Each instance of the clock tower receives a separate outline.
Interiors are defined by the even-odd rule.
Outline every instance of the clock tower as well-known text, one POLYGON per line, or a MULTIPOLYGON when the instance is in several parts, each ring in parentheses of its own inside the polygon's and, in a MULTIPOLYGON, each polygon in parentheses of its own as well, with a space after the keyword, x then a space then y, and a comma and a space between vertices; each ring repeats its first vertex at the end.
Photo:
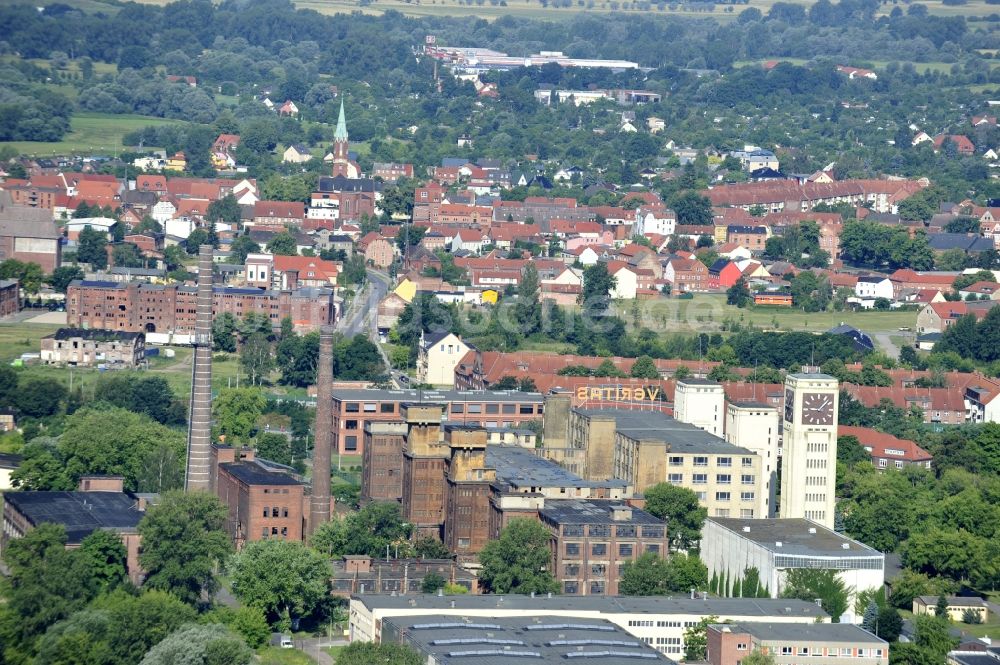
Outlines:
POLYGON ((832 529, 834 522, 839 388, 837 379, 825 374, 788 374, 785 383, 780 509, 779 515, 783 518, 805 518, 832 529))

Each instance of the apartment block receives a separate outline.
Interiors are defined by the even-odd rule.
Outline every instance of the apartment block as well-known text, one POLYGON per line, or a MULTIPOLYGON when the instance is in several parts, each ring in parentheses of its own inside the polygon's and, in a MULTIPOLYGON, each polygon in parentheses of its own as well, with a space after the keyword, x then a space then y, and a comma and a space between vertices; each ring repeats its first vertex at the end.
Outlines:
POLYGON ((817 662, 832 665, 888 665, 890 644, 857 626, 843 623, 822 623, 803 626, 782 623, 746 622, 731 624, 713 624, 707 628, 707 660, 710 665, 737 665, 754 650, 773 656, 776 665, 800 665, 817 662))
POLYGON ((762 482, 761 489, 763 500, 763 510, 757 517, 775 517, 777 510, 777 473, 779 453, 779 433, 780 427, 778 410, 774 406, 761 402, 746 401, 748 402, 732 402, 726 405, 726 419, 725 440, 750 450, 760 458, 762 482))
POLYGON ((706 379, 686 378, 677 381, 674 396, 674 418, 681 422, 691 424, 717 436, 722 436, 725 424, 725 396, 722 385, 717 382, 706 379))

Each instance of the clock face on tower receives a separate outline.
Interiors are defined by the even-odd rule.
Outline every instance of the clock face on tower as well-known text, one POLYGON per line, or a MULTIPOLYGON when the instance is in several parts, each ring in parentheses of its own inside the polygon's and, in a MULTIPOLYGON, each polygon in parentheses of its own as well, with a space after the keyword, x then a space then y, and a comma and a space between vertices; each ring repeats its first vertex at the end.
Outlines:
POLYGON ((785 391, 784 412, 785 420, 789 422, 793 422, 794 406, 794 391, 790 388, 785 391))
POLYGON ((834 395, 826 393, 805 393, 802 398, 801 415, 801 420, 803 424, 814 425, 832 425, 834 421, 834 395))

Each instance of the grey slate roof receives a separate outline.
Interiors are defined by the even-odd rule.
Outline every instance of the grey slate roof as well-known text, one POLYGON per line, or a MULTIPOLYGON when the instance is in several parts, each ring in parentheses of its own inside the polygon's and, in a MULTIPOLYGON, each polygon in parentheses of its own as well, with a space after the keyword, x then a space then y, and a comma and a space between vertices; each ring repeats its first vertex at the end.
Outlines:
POLYGON ((609 614, 645 614, 656 615, 685 614, 748 617, 794 616, 827 618, 827 613, 813 603, 796 599, 707 598, 691 599, 685 595, 677 597, 661 596, 634 597, 622 596, 563 596, 556 594, 552 596, 502 595, 485 594, 481 595, 439 596, 427 594, 402 596, 384 594, 359 594, 351 596, 370 608, 400 609, 410 611, 414 608, 426 609, 428 614, 450 608, 476 610, 499 608, 519 610, 528 615, 558 610, 565 611, 598 612, 609 614))
POLYGON ((796 623, 746 622, 737 624, 724 624, 733 633, 745 632, 752 635, 762 641, 781 641, 838 643, 856 645, 888 645, 885 641, 855 625, 844 623, 800 624, 796 623))
POLYGON ((3 496, 5 502, 11 504, 35 526, 46 522, 65 525, 69 544, 79 544, 86 536, 98 529, 133 531, 145 513, 139 511, 136 499, 131 494, 120 492, 98 492, 24 491, 20 492, 5 492, 3 496))
POLYGON ((640 639, 604 619, 555 617, 479 618, 466 621, 458 616, 402 616, 386 618, 382 635, 405 635, 405 641, 439 665, 519 665, 525 662, 555 662, 578 659, 584 662, 598 662, 604 665, 632 665, 645 662, 668 663, 673 662, 640 639))

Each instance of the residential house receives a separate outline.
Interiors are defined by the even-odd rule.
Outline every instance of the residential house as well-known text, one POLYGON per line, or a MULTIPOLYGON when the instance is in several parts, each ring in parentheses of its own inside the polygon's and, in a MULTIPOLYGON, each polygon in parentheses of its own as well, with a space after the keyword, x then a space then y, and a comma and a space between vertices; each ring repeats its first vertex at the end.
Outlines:
POLYGON ((709 290, 709 277, 707 267, 697 259, 690 259, 674 258, 669 260, 664 269, 663 278, 672 285, 672 293, 676 294, 709 290))
POLYGON ((412 178, 414 173, 412 164, 408 163, 376 162, 373 164, 372 177, 379 177, 386 182, 394 183, 401 178, 412 178))
POLYGON ((888 276, 880 275, 867 275, 858 277, 854 289, 856 297, 864 301, 871 301, 872 305, 877 298, 883 298, 892 301, 895 296, 895 291, 892 280, 888 276))
POLYGON ((728 288, 736 284, 743 274, 739 267, 736 263, 725 258, 719 258, 708 268, 709 276, 709 280, 713 288, 728 288))
POLYGON ((975 151, 975 147, 969 138, 963 135, 945 134, 940 134, 934 137, 933 142, 935 152, 940 151, 945 141, 950 140, 953 144, 959 155, 972 155, 975 151))
POLYGON ((967 314, 974 314, 978 320, 984 318, 990 309, 998 303, 993 301, 971 302, 946 302, 932 302, 921 309, 917 316, 916 331, 922 333, 942 332, 959 319, 967 314))
POLYGON ((899 469, 911 465, 927 468, 931 468, 932 455, 912 441, 899 438, 870 428, 852 426, 838 425, 838 437, 852 436, 856 438, 861 445, 871 456, 873 465, 880 470, 884 470, 888 468, 899 469))
POLYGON ((980 281, 963 288, 958 291, 959 295, 965 300, 975 299, 984 300, 1000 300, 1000 284, 990 281, 980 281))
POLYGON ((447 332, 422 333, 418 349, 417 372, 417 382, 453 388, 455 384, 455 368, 466 354, 470 351, 470 347, 454 334, 447 332))
POLYGON ((288 146, 283 153, 282 160, 283 163, 290 163, 301 164, 310 161, 313 157, 308 148, 300 144, 293 144, 288 146))
POLYGON ((300 201, 287 202, 283 201, 259 201, 254 204, 252 226, 259 227, 281 229, 290 226, 298 226, 302 224, 305 218, 305 205, 300 201))
POLYGON ((391 266, 395 258, 396 253, 394 244, 390 243, 387 239, 374 232, 370 232, 358 241, 358 250, 364 253, 366 262, 378 268, 386 269, 391 266))
POLYGON ((669 236, 673 235, 676 229, 676 213, 671 209, 661 206, 641 206, 636 210, 633 231, 634 235, 643 236, 650 234, 669 236))
POLYGON ((742 245, 748 249, 754 254, 759 254, 764 251, 766 245, 766 241, 770 235, 769 227, 756 225, 728 225, 726 232, 726 242, 742 245))
POLYGON ((466 251, 478 254, 481 250, 485 241, 482 232, 471 229, 459 229, 456 233, 451 245, 451 250, 453 253, 461 251, 466 251))
POLYGON ((278 110, 278 114, 282 116, 296 117, 299 113, 298 108, 293 101, 287 99, 278 110))

